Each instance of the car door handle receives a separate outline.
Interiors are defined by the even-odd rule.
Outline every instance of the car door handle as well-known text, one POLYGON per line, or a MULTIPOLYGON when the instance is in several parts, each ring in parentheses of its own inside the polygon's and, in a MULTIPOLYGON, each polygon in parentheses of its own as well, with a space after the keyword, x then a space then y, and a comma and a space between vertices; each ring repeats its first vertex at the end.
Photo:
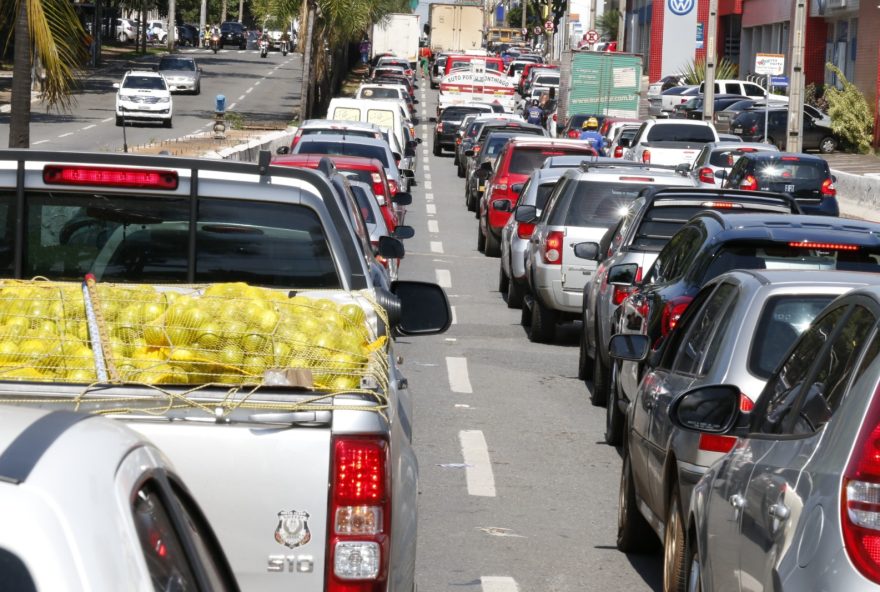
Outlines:
POLYGON ((790 515, 790 508, 782 503, 772 504, 768 509, 768 514, 772 517, 781 521, 786 520, 790 515))
POLYGON ((738 494, 732 494, 728 500, 731 506, 738 510, 743 508, 745 504, 745 499, 742 495, 738 494))

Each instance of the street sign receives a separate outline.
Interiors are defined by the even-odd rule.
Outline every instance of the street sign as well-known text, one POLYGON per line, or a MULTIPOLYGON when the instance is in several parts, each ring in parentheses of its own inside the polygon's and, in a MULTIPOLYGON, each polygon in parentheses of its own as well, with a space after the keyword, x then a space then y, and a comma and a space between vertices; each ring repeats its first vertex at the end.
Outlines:
POLYGON ((553 32, 554 28, 554 23, 550 20, 549 20, 544 23, 544 29, 548 32, 553 32))
POLYGON ((789 87, 789 78, 786 76, 771 76, 771 80, 770 85, 776 87, 789 87))
POLYGON ((704 45, 704 34, 703 23, 697 23, 696 36, 696 49, 702 49, 704 45))
POLYGON ((755 73, 762 75, 779 75, 783 74, 785 65, 785 56, 782 54, 777 54, 757 53, 755 60, 755 73))
POLYGON ((589 30, 586 34, 585 40, 589 43, 595 43, 599 41, 600 37, 599 33, 594 30, 589 30))

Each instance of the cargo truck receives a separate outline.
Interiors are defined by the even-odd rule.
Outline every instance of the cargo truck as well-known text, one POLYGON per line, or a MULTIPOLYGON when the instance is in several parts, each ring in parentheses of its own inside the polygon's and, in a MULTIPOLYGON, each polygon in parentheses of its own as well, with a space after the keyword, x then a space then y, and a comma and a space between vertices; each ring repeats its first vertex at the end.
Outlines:
POLYGON ((443 51, 451 52, 482 48, 483 36, 484 12, 481 6, 458 4, 443 4, 435 3, 430 5, 429 23, 430 27, 430 47, 435 52, 443 51))
POLYGON ((624 118, 638 118, 642 71, 642 55, 616 52, 600 52, 577 50, 563 52, 558 103, 558 121, 563 122, 570 116, 578 114, 588 114, 624 118))
POLYGON ((408 59, 411 63, 416 64, 418 60, 418 56, 420 33, 420 17, 415 14, 394 13, 388 15, 372 27, 372 48, 373 56, 389 54, 408 59))

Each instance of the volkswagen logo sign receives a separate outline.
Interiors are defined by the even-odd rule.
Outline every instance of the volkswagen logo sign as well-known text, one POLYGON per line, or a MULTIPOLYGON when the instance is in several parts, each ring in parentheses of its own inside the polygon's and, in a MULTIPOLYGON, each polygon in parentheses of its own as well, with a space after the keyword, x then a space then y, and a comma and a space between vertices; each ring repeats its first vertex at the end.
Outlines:
POLYGON ((668 7, 675 15, 682 16, 689 14, 695 7, 696 0, 668 0, 668 7))

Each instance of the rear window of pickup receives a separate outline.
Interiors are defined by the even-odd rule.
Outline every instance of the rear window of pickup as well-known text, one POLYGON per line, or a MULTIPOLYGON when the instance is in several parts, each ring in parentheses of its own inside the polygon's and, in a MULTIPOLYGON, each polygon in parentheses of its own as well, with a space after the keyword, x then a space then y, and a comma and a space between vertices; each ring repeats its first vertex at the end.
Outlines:
POLYGON ((654 125, 649 132, 646 141, 651 142, 663 141, 678 142, 714 142, 716 139, 710 127, 702 125, 666 124, 666 125, 654 125))
MULTIPOLYGON (((99 280, 135 283, 187 283, 188 268, 193 265, 195 282, 241 281, 271 287, 340 288, 341 284, 321 221, 313 210, 302 205, 227 199, 199 198, 196 218, 195 249, 192 255, 189 247, 190 201, 182 198, 146 195, 108 197, 100 194, 34 192, 26 195, 22 275, 27 278, 41 276, 54 280, 81 280, 86 273, 93 273, 99 280)), ((13 275, 14 232, 13 195, 0 196, 0 275, 13 275)))

